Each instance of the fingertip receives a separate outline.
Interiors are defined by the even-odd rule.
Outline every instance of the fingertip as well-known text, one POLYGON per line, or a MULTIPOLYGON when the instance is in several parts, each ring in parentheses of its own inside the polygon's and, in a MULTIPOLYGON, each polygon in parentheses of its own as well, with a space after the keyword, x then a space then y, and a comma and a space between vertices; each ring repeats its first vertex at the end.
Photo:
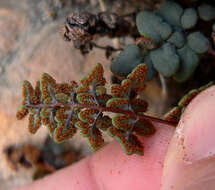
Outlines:
POLYGON ((113 190, 117 189, 129 190, 133 189, 138 190, 142 190, 144 188, 148 190, 157 190, 160 186, 163 163, 169 141, 174 131, 173 127, 162 125, 156 125, 157 131, 151 138, 143 138, 140 140, 144 143, 145 149, 144 156, 134 155, 129 156, 124 153, 118 142, 115 141, 107 145, 96 153, 71 166, 61 170, 41 180, 36 181, 36 183, 15 190, 58 190, 63 188, 65 190, 73 189, 78 190, 98 190, 102 189, 113 190))
POLYGON ((99 152, 92 157, 93 169, 97 179, 100 187, 104 187, 104 189, 108 189, 112 190, 119 189, 127 190, 133 189, 138 190, 142 190, 144 186, 144 188, 150 190, 155 190, 159 189, 161 181, 162 170, 163 166, 163 162, 167 149, 168 144, 175 128, 171 127, 162 125, 158 125, 156 134, 149 138, 143 138, 141 139, 144 145, 144 156, 134 155, 129 156, 125 154, 119 144, 120 143, 114 142, 109 145, 104 149, 99 152))
POLYGON ((197 190, 210 189, 214 189, 215 182, 211 176, 211 175, 215 175, 215 170, 212 168, 215 168, 215 140, 214 135, 215 129, 214 127, 215 119, 214 115, 215 111, 215 87, 213 86, 199 94, 188 106, 185 111, 180 121, 175 133, 172 138, 164 164, 164 167, 162 181, 162 190, 168 190, 172 189, 177 190, 188 190, 193 189, 197 190))

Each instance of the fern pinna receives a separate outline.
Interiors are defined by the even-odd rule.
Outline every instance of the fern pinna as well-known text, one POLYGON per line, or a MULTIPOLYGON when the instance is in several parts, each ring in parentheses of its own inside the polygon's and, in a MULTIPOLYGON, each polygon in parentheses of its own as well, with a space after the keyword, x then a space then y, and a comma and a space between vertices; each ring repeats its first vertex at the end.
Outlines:
POLYGON ((177 122, 167 121, 145 115, 148 106, 147 102, 139 97, 138 94, 143 91, 145 86, 144 83, 147 71, 147 67, 144 63, 139 65, 122 81, 121 85, 117 84, 111 85, 110 94, 108 94, 105 86, 106 81, 103 75, 104 72, 101 64, 97 64, 91 73, 90 73, 80 81, 80 86, 74 80, 69 83, 58 83, 47 73, 42 74, 40 81, 37 82, 35 88, 33 88, 29 81, 24 81, 22 89, 23 101, 21 106, 16 115, 19 120, 29 114, 29 121, 28 128, 31 133, 36 133, 40 126, 43 125, 47 126, 51 137, 57 142, 62 142, 72 137, 79 130, 82 136, 86 137, 92 149, 96 150, 103 146, 104 142, 102 135, 102 132, 106 132, 120 143, 122 147, 127 154, 143 154, 143 146, 138 139, 138 136, 143 136, 147 137, 153 135, 155 131, 152 121, 175 125, 177 122), (107 112, 111 112, 115 114, 112 118, 106 114, 107 112))

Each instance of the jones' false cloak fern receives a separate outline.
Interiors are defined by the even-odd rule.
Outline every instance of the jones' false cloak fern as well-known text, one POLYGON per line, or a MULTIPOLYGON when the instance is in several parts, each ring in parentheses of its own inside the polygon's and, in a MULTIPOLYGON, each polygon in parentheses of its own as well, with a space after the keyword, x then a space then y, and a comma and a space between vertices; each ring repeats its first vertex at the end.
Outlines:
MULTIPOLYGON (((155 133, 155 129, 152 122, 158 122, 175 126, 179 120, 173 118, 178 118, 184 108, 193 96, 193 92, 188 94, 182 101, 186 103, 181 103, 173 109, 176 111, 170 111, 165 120, 145 115, 148 106, 147 102, 138 96, 145 88, 144 82, 146 78, 147 71, 147 67, 144 63, 139 65, 119 84, 112 84, 110 88, 110 94, 108 94, 105 86, 106 81, 103 75, 104 72, 101 64, 97 64, 91 72, 85 77, 81 79, 79 85, 74 81, 67 83, 57 83, 49 74, 44 73, 36 84, 34 89, 29 81, 23 81, 22 92, 23 100, 22 105, 17 112, 16 117, 20 120, 29 114, 29 121, 28 128, 31 133, 36 133, 41 125, 47 126, 50 136, 57 142, 62 142, 73 137, 78 130, 82 136, 87 138, 89 144, 92 149, 96 150, 104 145, 104 140, 101 132, 105 132, 119 142, 126 153, 129 155, 136 153, 142 155, 144 147, 138 138, 140 136, 149 137, 155 133), (109 112, 115 113, 112 118, 107 114, 109 112)), ((204 89, 201 87, 194 95, 204 89)))

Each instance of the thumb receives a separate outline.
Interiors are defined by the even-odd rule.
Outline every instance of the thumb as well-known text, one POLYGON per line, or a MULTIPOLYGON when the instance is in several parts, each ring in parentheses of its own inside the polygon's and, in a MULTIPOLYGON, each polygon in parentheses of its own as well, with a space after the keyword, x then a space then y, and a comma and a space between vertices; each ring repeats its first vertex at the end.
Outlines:
POLYGON ((163 173, 161 190, 210 190, 214 190, 215 184, 215 87, 213 86, 203 92, 194 99, 190 104, 186 110, 180 121, 175 133, 171 141, 164 164, 164 168, 163 173))

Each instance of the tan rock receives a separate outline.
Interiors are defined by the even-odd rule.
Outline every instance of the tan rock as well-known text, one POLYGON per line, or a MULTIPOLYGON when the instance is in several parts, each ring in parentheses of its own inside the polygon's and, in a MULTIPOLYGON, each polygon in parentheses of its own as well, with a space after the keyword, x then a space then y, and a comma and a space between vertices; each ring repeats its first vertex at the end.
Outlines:
POLYGON ((7 53, 16 49, 19 43, 19 39, 23 34, 25 29, 27 29, 23 26, 25 26, 27 21, 27 17, 24 16, 24 14, 18 11, 11 10, 2 8, 1 10, 0 8, 0 29, 1 27, 0 34, 0 59, 7 53))
MULTIPOLYGON (((31 181, 32 170, 24 174, 22 172, 14 173, 8 167, 1 151, 7 146, 13 144, 31 143, 35 144, 42 143, 47 134, 46 128, 39 129, 38 133, 35 135, 28 134, 27 125, 27 120, 18 121, 15 117, 16 111, 21 104, 22 99, 21 94, 21 88, 23 80, 29 80, 34 85, 35 83, 40 77, 42 73, 46 72, 50 74, 59 82, 67 82, 71 80, 75 80, 78 82, 86 73, 90 71, 97 62, 99 62, 103 64, 105 68, 105 75, 110 79, 110 74, 108 61, 105 59, 103 51, 94 51, 85 57, 81 56, 78 50, 73 48, 73 44, 63 41, 59 33, 59 27, 62 25, 63 21, 59 21, 59 22, 48 25, 35 35, 29 37, 22 45, 12 63, 5 66, 5 71, 1 77, 0 86, 1 91, 0 94, 0 129, 1 127, 0 136, 0 171, 5 171, 0 173, 0 182, 9 180, 9 181, 2 184, 0 183, 0 189, 8 187, 17 186, 25 183, 31 181)), ((77 134, 72 141, 75 147, 83 149, 86 154, 91 152, 87 145, 86 139, 82 138, 77 134)), ((13 42, 6 42, 9 44, 13 42)))

